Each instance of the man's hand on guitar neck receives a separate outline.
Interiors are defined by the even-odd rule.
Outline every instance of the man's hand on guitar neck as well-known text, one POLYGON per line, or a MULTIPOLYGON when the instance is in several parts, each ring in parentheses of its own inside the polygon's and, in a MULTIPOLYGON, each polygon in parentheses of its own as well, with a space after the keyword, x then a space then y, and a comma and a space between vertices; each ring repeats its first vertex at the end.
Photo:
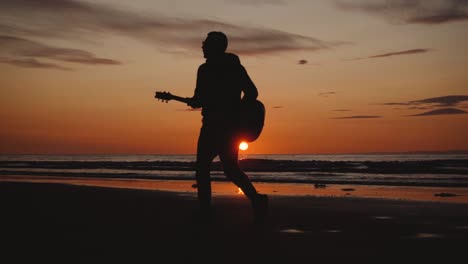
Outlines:
POLYGON ((193 108, 200 108, 201 106, 200 101, 193 97, 191 98, 186 98, 187 100, 187 105, 193 108))

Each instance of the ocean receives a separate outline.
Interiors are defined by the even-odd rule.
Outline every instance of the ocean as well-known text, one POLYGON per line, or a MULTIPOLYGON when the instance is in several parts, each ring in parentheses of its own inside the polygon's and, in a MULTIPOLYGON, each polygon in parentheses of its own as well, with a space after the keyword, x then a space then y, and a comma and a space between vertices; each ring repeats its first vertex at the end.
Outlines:
MULTIPOLYGON (((272 155, 242 154, 239 158, 240 167, 246 172, 253 182, 328 184, 350 184, 400 186, 468 187, 468 154, 383 154, 347 155, 272 155)), ((195 155, 0 155, 0 176, 9 175, 116 178, 174 180, 195 180, 195 155)), ((214 160, 211 176, 213 181, 226 181, 219 159, 214 160)))

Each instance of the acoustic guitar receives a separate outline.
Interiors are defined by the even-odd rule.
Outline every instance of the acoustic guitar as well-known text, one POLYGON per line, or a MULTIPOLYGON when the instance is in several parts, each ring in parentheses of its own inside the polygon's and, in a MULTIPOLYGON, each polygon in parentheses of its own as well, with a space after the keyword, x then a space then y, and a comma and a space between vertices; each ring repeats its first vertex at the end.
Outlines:
MULTIPOLYGON (((260 135, 262 131, 264 126, 265 116, 265 109, 264 105, 261 101, 257 100, 249 101, 243 100, 241 101, 240 116, 240 120, 239 124, 238 129, 239 134, 242 139, 247 142, 252 142, 256 140, 260 135)), ((191 98, 186 98, 173 95, 168 92, 159 92, 161 91, 155 93, 155 98, 167 103, 168 101, 173 100, 188 104, 191 98)))

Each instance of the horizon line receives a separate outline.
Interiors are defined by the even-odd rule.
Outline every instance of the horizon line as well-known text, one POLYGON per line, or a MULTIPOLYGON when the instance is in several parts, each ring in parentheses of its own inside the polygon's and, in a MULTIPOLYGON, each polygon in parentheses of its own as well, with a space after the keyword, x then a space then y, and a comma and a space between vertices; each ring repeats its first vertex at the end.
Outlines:
MULTIPOLYGON (((239 155, 374 155, 397 154, 468 154, 468 149, 464 150, 426 150, 404 151, 386 151, 364 152, 353 152, 331 153, 245 153, 239 152, 239 155)), ((191 155, 196 155, 196 153, 154 153, 150 154, 140 153, 0 153, 0 155, 78 155, 119 155, 152 156, 150 155, 158 156, 162 156, 191 155)))

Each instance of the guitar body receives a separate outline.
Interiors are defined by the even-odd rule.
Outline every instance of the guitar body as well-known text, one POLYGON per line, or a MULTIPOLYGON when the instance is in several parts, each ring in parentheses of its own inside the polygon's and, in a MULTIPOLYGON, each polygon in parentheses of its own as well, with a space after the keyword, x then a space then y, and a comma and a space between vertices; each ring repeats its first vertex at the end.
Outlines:
POLYGON ((241 102, 240 117, 240 121, 239 128, 240 138, 244 141, 248 142, 252 142, 256 140, 260 135, 262 131, 264 126, 265 116, 265 108, 262 102, 258 100, 250 101, 251 102, 243 101, 241 102))

